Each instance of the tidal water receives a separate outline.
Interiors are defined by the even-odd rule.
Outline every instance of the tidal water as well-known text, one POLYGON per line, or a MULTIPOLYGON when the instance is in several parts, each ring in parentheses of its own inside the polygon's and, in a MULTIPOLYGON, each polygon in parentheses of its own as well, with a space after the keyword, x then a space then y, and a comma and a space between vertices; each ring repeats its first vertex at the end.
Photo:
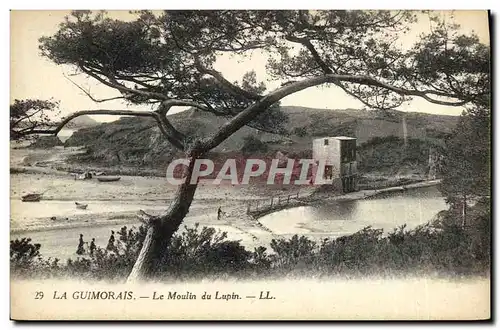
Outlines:
POLYGON ((410 229, 431 221, 438 212, 447 208, 444 198, 436 187, 427 187, 407 191, 403 193, 393 193, 362 200, 325 202, 314 206, 303 206, 284 210, 266 215, 258 221, 278 235, 307 234, 327 234, 333 236, 339 236, 351 234, 368 226, 377 229, 383 229, 386 234, 396 228, 406 224, 406 228, 410 229))

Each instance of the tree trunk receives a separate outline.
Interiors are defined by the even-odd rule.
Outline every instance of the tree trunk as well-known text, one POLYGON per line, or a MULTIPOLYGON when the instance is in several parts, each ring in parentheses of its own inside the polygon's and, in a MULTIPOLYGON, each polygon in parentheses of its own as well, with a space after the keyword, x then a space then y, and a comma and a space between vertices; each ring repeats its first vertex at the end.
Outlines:
POLYGON ((172 237, 179 228, 188 212, 198 184, 190 184, 192 174, 195 160, 202 155, 191 151, 188 155, 189 165, 183 170, 183 176, 186 180, 179 187, 173 200, 165 214, 151 219, 151 223, 148 225, 147 232, 142 248, 131 272, 127 279, 127 283, 131 283, 150 279, 154 277, 162 264, 166 261, 168 248, 172 237))

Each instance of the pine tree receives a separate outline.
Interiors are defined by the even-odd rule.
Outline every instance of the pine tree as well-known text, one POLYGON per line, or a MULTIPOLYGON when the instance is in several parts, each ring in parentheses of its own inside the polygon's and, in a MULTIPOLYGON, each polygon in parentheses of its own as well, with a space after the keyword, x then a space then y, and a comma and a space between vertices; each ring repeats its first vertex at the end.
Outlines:
POLYGON ((446 150, 441 167, 441 172, 443 179, 441 189, 452 209, 456 211, 460 211, 462 219, 462 226, 467 225, 467 212, 468 202, 479 197, 489 197, 491 180, 490 175, 490 160, 491 154, 490 131, 490 111, 483 108, 474 108, 463 113, 453 133, 446 143, 446 150))

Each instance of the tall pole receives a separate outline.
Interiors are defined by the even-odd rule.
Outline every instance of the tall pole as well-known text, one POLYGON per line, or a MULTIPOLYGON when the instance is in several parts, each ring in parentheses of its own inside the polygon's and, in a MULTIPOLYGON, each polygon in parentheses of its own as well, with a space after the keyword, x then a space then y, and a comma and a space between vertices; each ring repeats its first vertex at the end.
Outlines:
POLYGON ((462 210, 462 227, 465 228, 466 224, 466 215, 467 211, 466 209, 467 205, 466 198, 466 194, 463 195, 462 210))
POLYGON ((435 156, 434 151, 432 147, 429 147, 429 159, 428 163, 429 169, 428 176, 428 180, 434 180, 436 177, 436 171, 435 156))
POLYGON ((407 145, 407 141, 408 135, 407 129, 406 114, 403 114, 402 121, 403 136, 404 142, 404 146, 406 150, 407 145))

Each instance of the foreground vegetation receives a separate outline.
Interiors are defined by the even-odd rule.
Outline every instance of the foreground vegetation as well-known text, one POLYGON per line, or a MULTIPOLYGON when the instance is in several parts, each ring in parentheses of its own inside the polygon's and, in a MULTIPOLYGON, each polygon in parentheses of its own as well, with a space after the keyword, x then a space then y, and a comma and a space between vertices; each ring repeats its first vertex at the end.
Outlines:
MULTIPOLYGON (((227 240, 226 233, 211 228, 195 226, 175 235, 169 247, 167 262, 162 265, 157 280, 180 280, 210 278, 260 278, 284 276, 371 276, 392 276, 426 274, 449 276, 488 275, 490 267, 490 201, 485 199, 477 202, 469 211, 470 217, 475 220, 471 226, 463 228, 456 224, 456 215, 451 211, 442 211, 434 222, 409 230, 402 226, 384 236, 382 230, 367 227, 354 234, 333 239, 326 239, 319 244, 304 236, 295 236, 290 239, 272 239, 270 252, 263 246, 249 251, 237 241, 227 240)), ((92 257, 88 256, 62 263, 57 259, 43 259, 40 244, 34 244, 28 237, 10 242, 11 274, 16 277, 31 278, 69 277, 90 280, 106 280, 121 281, 126 279, 136 260, 146 233, 142 226, 136 230, 124 227, 118 232, 114 251, 98 247, 92 257)))

